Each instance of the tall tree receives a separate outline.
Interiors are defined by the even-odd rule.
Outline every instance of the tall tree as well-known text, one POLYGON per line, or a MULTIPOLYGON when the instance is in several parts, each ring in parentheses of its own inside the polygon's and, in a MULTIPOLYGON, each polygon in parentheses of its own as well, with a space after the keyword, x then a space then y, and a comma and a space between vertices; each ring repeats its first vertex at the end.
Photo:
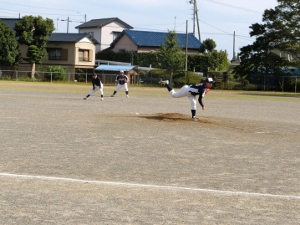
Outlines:
POLYGON ((300 60, 300 2, 297 0, 278 0, 279 5, 274 8, 276 9, 265 10, 263 17, 263 21, 266 25, 268 36, 270 36, 272 41, 273 47, 280 50, 288 53, 292 55, 296 60, 300 60))
POLYGON ((15 36, 15 33, 7 26, 0 20, 0 65, 12 65, 16 63, 17 63, 18 60, 17 59, 19 54, 18 47, 18 43, 15 36))
MULTIPOLYGON (((300 4, 298 0, 278 0, 279 5, 273 9, 265 10, 263 17, 263 23, 261 24, 256 23, 249 27, 251 28, 250 37, 257 37, 253 44, 241 48, 240 54, 241 64, 233 70, 234 72, 242 76, 252 73, 259 75, 264 79, 271 73, 275 75, 282 75, 282 67, 295 65, 299 63, 300 51, 300 4), (294 56, 294 62, 286 58, 283 58, 279 55, 274 53, 278 50, 290 54, 294 56)), ((277 80, 279 86, 281 81, 277 80)))
POLYGON ((173 80, 173 75, 175 71, 183 70, 184 68, 185 59, 185 55, 183 54, 182 49, 178 44, 177 34, 173 31, 169 31, 168 34, 169 35, 165 37, 165 41, 164 43, 161 47, 158 52, 159 58, 159 62, 161 63, 161 67, 170 73, 170 81, 172 84, 173 80))
POLYGON ((32 67, 31 76, 34 80, 35 68, 35 63, 41 63, 41 59, 47 56, 46 46, 50 36, 55 29, 54 24, 52 20, 48 18, 44 19, 40 16, 35 17, 33 16, 24 16, 21 21, 16 23, 15 27, 16 35, 20 44, 28 45, 28 51, 25 60, 31 63, 32 67))
POLYGON ((209 39, 209 38, 203 41, 201 46, 200 47, 200 52, 205 53, 205 52, 209 53, 213 51, 216 47, 216 44, 214 40, 213 39, 209 39))

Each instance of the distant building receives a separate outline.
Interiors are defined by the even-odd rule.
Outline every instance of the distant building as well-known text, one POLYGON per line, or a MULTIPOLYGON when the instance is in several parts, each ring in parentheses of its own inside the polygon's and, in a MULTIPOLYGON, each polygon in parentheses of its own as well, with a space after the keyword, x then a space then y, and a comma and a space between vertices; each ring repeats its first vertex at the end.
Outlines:
MULTIPOLYGON (((125 30, 111 43, 110 48, 115 52, 130 51, 138 53, 145 52, 158 51, 165 42, 165 38, 168 36, 168 32, 157 32, 147 31, 129 30, 125 30)), ((188 45, 187 50, 188 54, 195 54, 200 53, 199 50, 202 44, 193 34, 189 33, 188 36, 188 45)), ((178 44, 185 52, 186 44, 186 33, 178 33, 177 36, 178 40, 178 44)))
POLYGON ((100 44, 100 45, 96 47, 96 52, 102 51, 102 50, 107 48, 111 46, 110 45, 118 36, 123 30, 132 29, 134 28, 116 17, 112 18, 94 19, 80 25, 74 28, 79 29, 79 33, 85 33, 89 34, 95 38, 100 44))
MULTIPOLYGON (((42 59, 42 65, 48 66, 53 65, 58 65, 65 66, 70 74, 75 74, 75 69, 79 68, 88 70, 92 72, 95 66, 95 53, 96 45, 99 45, 99 42, 90 35, 85 33, 53 33, 49 36, 49 40, 46 47, 48 53, 48 57, 46 59, 42 59)), ((14 31, 15 23, 22 20, 13 18, 12 19, 0 18, 0 20, 14 31)), ((19 64, 19 70, 30 70, 31 64, 23 59, 19 64)), ((25 58, 27 52, 28 46, 24 45, 19 45, 19 49, 23 58, 25 58)), ((74 76, 69 79, 73 80, 74 76)))

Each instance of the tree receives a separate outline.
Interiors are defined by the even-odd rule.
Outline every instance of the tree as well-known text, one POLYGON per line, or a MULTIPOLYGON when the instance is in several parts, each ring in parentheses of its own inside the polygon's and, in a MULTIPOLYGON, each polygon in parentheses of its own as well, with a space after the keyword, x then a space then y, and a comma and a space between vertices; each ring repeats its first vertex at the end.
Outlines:
POLYGON ((282 51, 286 52, 290 54, 298 61, 300 60, 300 2, 297 0, 278 0, 279 5, 274 8, 276 9, 265 10, 263 17, 263 21, 266 25, 268 36, 272 37, 272 41, 273 47, 282 51))
POLYGON ((18 43, 16 39, 15 34, 10 28, 0 21, 0 64, 3 65, 12 65, 18 62, 19 51, 18 50, 18 43))
MULTIPOLYGON (((235 73, 241 76, 248 76, 252 73, 259 75, 263 80, 271 74, 278 76, 282 75, 282 67, 285 67, 298 64, 299 63, 300 49, 300 28, 299 24, 300 18, 300 5, 299 1, 293 0, 278 0, 279 4, 275 9, 264 10, 263 19, 263 23, 261 24, 256 23, 249 27, 251 28, 250 37, 257 37, 253 44, 241 48, 240 54, 241 64, 234 69, 235 73), (295 60, 291 61, 285 58, 281 58, 280 55, 276 54, 276 50, 280 50, 286 53, 293 55, 295 60)), ((279 86, 281 82, 277 79, 279 86)))
POLYGON ((209 39, 209 38, 203 41, 201 46, 200 47, 200 52, 203 53, 207 52, 208 53, 212 52, 216 47, 216 44, 214 40, 213 39, 209 39))
POLYGON ((174 31, 169 31, 167 36, 165 38, 165 42, 161 47, 158 52, 159 58, 159 62, 161 63, 161 67, 170 73, 170 81, 172 84, 173 80, 173 74, 175 71, 182 70, 184 67, 185 59, 185 55, 184 55, 180 46, 178 46, 178 42, 177 35, 174 31))
POLYGON ((15 26, 16 35, 19 43, 28 46, 27 58, 23 58, 32 64, 31 78, 34 79, 35 69, 35 63, 41 63, 41 59, 46 57, 47 53, 46 48, 49 37, 55 29, 54 24, 52 20, 48 18, 44 19, 40 16, 35 17, 31 16, 24 16, 21 21, 16 23, 15 26))

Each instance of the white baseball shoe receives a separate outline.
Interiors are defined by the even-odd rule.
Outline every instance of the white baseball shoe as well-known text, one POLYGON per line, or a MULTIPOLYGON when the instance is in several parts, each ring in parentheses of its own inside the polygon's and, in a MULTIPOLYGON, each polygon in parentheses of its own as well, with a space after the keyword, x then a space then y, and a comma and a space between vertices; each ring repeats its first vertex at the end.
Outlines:
POLYGON ((127 98, 129 98, 129 95, 126 95, 127 98))
POLYGON ((84 96, 83 100, 87 100, 86 96, 85 98, 84 96))
POLYGON ((169 80, 164 80, 166 81, 161 80, 157 83, 161 84, 165 84, 163 85, 168 84, 169 84, 169 80))
POLYGON ((103 98, 101 98, 101 101, 103 101, 103 98))
POLYGON ((193 121, 197 121, 197 119, 194 115, 192 118, 193 121))

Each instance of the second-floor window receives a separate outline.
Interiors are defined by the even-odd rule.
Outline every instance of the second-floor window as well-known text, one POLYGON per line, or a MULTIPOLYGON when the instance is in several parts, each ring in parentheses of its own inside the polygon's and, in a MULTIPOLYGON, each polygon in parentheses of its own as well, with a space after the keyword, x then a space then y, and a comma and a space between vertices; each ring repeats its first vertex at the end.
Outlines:
POLYGON ((60 60, 61 58, 61 49, 48 49, 49 60, 60 60))
POLYGON ((89 50, 81 49, 79 49, 79 61, 90 61, 89 50))

